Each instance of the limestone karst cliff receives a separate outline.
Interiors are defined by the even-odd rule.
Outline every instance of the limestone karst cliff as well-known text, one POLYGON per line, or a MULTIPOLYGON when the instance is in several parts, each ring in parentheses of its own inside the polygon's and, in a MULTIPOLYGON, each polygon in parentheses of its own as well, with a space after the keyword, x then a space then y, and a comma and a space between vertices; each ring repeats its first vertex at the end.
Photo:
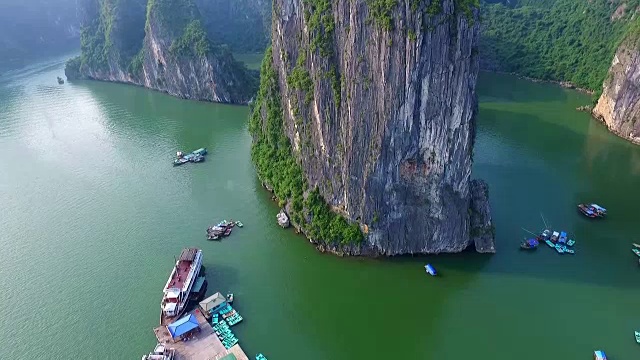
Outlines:
POLYGON ((475 244, 479 252, 495 252, 486 183, 470 180, 477 105, 475 91, 478 69, 477 45, 479 33, 477 2, 457 0, 407 0, 389 1, 365 0, 274 0, 272 47, 263 63, 260 89, 250 126, 254 141, 252 154, 260 177, 291 215, 292 222, 321 249, 342 254, 359 255, 459 252, 475 244))
POLYGON ((612 132, 635 143, 640 145, 640 50, 636 36, 631 36, 624 41, 617 50, 609 70, 608 76, 603 85, 603 91, 593 111, 593 115, 604 122, 612 132))
POLYGON ((203 25, 203 15, 194 0, 84 0, 82 4, 82 30, 81 45, 82 55, 67 64, 66 75, 71 79, 79 77, 140 85, 183 98, 242 104, 250 101, 257 87, 257 77, 242 64, 236 61, 226 45, 213 42, 203 25))

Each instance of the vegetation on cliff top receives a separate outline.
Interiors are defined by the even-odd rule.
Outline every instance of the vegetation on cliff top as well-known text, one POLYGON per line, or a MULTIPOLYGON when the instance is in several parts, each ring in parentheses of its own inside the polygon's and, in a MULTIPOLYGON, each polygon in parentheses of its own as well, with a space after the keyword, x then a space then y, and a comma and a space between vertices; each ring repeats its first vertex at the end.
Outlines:
POLYGON ((493 4, 483 3, 483 30, 480 46, 484 67, 545 80, 568 81, 579 87, 599 91, 605 78, 616 48, 629 29, 633 13, 640 4, 640 0, 625 0, 621 2, 605 0, 579 1, 575 0, 551 0, 541 1, 519 0, 514 8, 500 3, 493 4))
POLYGON ((360 243, 363 239, 363 235, 357 223, 351 224, 343 217, 333 212, 316 189, 309 191, 301 167, 296 161, 290 141, 285 133, 278 78, 272 64, 272 52, 270 47, 264 58, 261 70, 261 80, 257 98, 250 120, 249 129, 253 139, 253 143, 251 153, 258 175, 262 181, 271 186, 280 206, 284 206, 288 200, 292 203, 289 211, 292 221, 300 226, 311 239, 328 243, 355 244, 360 243))

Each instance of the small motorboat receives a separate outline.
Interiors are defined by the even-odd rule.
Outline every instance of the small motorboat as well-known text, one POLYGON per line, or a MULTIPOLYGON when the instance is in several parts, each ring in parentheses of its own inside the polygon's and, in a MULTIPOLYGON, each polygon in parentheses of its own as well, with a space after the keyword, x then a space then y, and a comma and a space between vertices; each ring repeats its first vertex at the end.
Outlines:
POLYGON ((555 248, 555 244, 554 244, 549 240, 545 240, 545 242, 549 247, 554 248, 555 248))
POLYGON ((561 233, 560 231, 560 236, 558 238, 558 243, 562 244, 566 244, 567 240, 567 233, 563 231, 561 233))
POLYGON ((267 358, 261 353, 260 353, 256 355, 255 360, 267 360, 267 358))
POLYGON ((180 157, 175 159, 173 165, 176 166, 182 165, 189 162, 189 160, 183 157, 180 157))
POLYGON ((196 155, 198 156, 193 157, 191 161, 195 163, 203 162, 205 159, 205 157, 201 155, 196 155))
POLYGON ((554 231, 551 236, 550 239, 553 243, 557 242, 560 235, 560 233, 556 231, 554 231))
POLYGON ((564 253, 570 254, 574 255, 572 254, 575 254, 575 250, 571 249, 569 249, 565 247, 566 248, 563 248, 564 253))
POLYGON ((575 245, 575 241, 573 239, 569 239, 567 242, 567 246, 571 246, 575 245))
POLYGON ((632 252, 639 257, 640 257, 640 250, 634 248, 633 250, 632 248, 632 252))
POLYGON ((555 248, 558 253, 563 254, 564 252, 564 247, 562 245, 558 244, 557 245, 556 243, 555 248))
POLYGON ((548 240, 551 236, 551 231, 547 229, 545 229, 539 236, 539 240, 543 241, 548 240))
POLYGON ((224 236, 229 236, 231 234, 232 230, 231 228, 227 228, 224 233, 224 236))
POLYGON ((424 266, 426 273, 427 273, 432 276, 436 276, 437 274, 436 269, 430 264, 428 264, 424 266))
POLYGON ((537 249, 537 248, 539 244, 538 240, 534 239, 527 239, 521 243, 520 248, 526 250, 530 250, 537 249))
POLYGON ((640 245, 639 245, 635 243, 632 244, 632 245, 637 248, 640 248, 640 245))
POLYGON ((637 343, 640 344, 640 332, 636 331, 635 332, 635 338, 637 343))
POLYGON ((598 217, 602 217, 606 216, 607 210, 607 209, 598 205, 598 204, 593 203, 589 205, 592 210, 596 213, 598 217))
POLYGON ((594 360, 607 360, 607 358, 604 352, 605 351, 598 350, 596 351, 594 351, 594 360))
POLYGON ((234 295, 233 293, 229 293, 228 295, 227 293, 226 299, 227 297, 227 302, 230 304, 232 304, 234 299, 234 295))
POLYGON ((590 207, 588 205, 584 204, 579 204, 578 206, 578 210, 584 215, 589 218, 594 218, 598 217, 597 213, 590 207))
POLYGON ((235 223, 238 227, 242 228, 244 226, 242 222, 238 221, 235 222, 235 223))

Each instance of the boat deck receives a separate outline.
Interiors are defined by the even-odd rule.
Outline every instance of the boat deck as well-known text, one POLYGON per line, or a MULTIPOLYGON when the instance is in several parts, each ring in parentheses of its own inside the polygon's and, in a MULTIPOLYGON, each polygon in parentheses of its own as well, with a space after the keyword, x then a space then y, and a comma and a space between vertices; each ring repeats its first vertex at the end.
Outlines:
POLYGON ((238 344, 227 350, 215 334, 212 327, 208 322, 200 311, 197 310, 193 312, 200 326, 200 332, 195 334, 189 341, 185 342, 182 341, 174 342, 165 325, 153 329, 159 343, 166 344, 168 348, 175 348, 176 356, 175 360, 217 360, 229 354, 233 353, 237 360, 250 360, 238 344))
POLYGON ((179 261, 176 270, 173 274, 173 276, 169 284, 168 288, 174 288, 183 289, 185 282, 190 270, 192 262, 190 261, 179 261))

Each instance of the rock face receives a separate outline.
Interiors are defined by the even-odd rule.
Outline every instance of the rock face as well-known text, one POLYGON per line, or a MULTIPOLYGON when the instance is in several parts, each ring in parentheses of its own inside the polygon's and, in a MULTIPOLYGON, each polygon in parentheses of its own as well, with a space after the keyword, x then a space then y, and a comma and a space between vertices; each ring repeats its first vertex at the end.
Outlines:
POLYGON ((593 111, 593 115, 604 122, 611 132, 640 145, 640 53, 636 41, 628 38, 618 49, 613 60, 608 76, 603 85, 603 91, 593 111))
POLYGON ((195 0, 200 12, 208 15, 203 17, 203 23, 210 37, 215 41, 229 45, 234 52, 263 52, 268 45, 269 41, 271 25, 271 0, 195 0))
POLYGON ((234 58, 226 46, 212 43, 201 23, 202 15, 193 0, 86 0, 82 9, 83 19, 82 50, 81 58, 70 62, 66 73, 68 78, 80 77, 92 79, 134 84, 161 91, 183 98, 241 104, 248 103, 256 90, 257 78, 234 58))
MULTIPOLYGON (((318 213, 306 205, 311 190, 316 189, 332 210, 351 223, 358 223, 365 238, 359 244, 309 237, 323 250, 350 255, 389 255, 423 253, 460 252, 475 243, 481 252, 494 252, 493 233, 485 184, 470 181, 474 138, 474 120, 477 107, 475 89, 478 71, 477 45, 479 34, 477 9, 453 0, 429 1, 398 0, 394 6, 375 0, 274 0, 271 64, 263 65, 262 82, 279 89, 283 130, 291 143, 291 150, 304 173, 305 199, 304 222, 313 222, 318 213), (271 73, 278 84, 272 85, 265 73, 271 73)), ((269 133, 274 114, 269 100, 260 99, 258 111, 263 123, 254 127, 269 133)), ((267 181, 280 178, 263 169, 261 157, 257 162, 259 175, 267 181)), ((268 135, 253 131, 258 151, 268 141, 268 135)), ((297 226, 308 235, 304 225, 297 226)))

